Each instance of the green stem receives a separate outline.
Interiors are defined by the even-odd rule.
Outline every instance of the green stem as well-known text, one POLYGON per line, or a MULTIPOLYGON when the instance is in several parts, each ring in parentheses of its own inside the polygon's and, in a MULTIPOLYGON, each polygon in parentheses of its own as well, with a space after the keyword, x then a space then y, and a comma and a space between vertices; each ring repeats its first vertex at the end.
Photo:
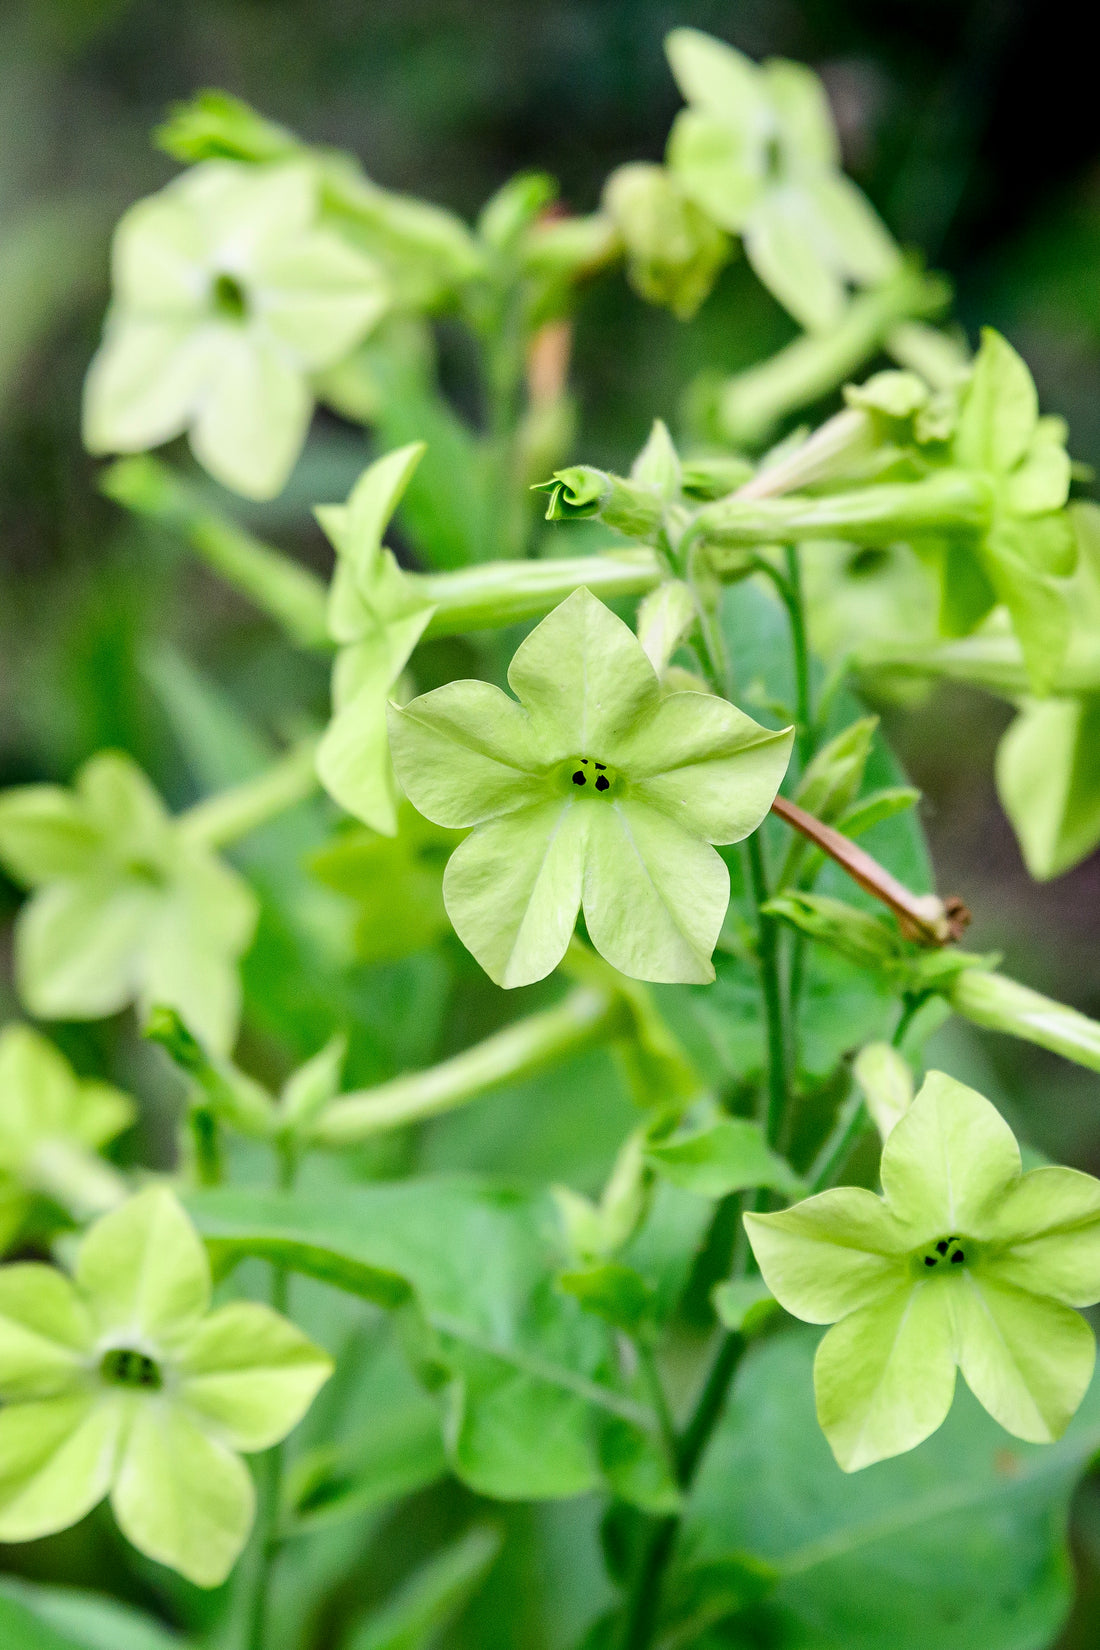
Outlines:
POLYGON ((840 325, 824 334, 804 334, 767 361, 727 381, 720 393, 718 416, 723 435, 736 447, 762 446, 780 422, 791 413, 825 397, 875 355, 900 321, 915 316, 934 315, 946 307, 951 294, 943 281, 906 266, 891 281, 852 300, 840 325))
POLYGON ((263 773, 232 788, 205 799, 177 817, 177 826, 191 843, 211 848, 234 842, 313 795, 318 788, 315 760, 317 741, 311 737, 293 748, 263 773))
POLYGON ((678 1443, 675 1425, 653 1347, 649 1340, 643 1338, 636 1341, 639 1363, 651 1399, 670 1468, 675 1476, 678 1468, 678 1443))
POLYGON ((855 1089, 840 1107, 834 1125, 807 1172, 806 1179, 811 1192, 816 1193, 831 1186, 850 1155, 855 1144, 865 1131, 869 1121, 862 1095, 855 1089))
POLYGON ((582 585, 605 600, 644 594, 659 583, 663 573, 655 552, 643 547, 603 555, 490 562, 441 573, 405 575, 417 595, 436 608, 424 631, 425 636, 452 635, 514 623, 545 612, 582 585))
POLYGON ((813 755, 816 735, 813 707, 809 652, 805 623, 800 560, 797 546, 792 544, 785 547, 787 600, 786 604, 790 628, 796 687, 797 727, 797 739, 799 756, 804 769, 813 755))
POLYGON ((555 1007, 516 1022, 465 1051, 426 1070, 395 1078, 374 1088, 349 1094, 333 1102, 317 1119, 311 1131, 312 1144, 335 1149, 353 1145, 377 1133, 452 1111, 470 1102, 501 1083, 519 1080, 558 1063, 578 1051, 604 1042, 617 1026, 624 1010, 608 993, 581 988, 572 991, 555 1007))
MULTIPOLYGON (((286 1445, 278 1444, 265 1452, 256 1464, 257 1514, 252 1540, 252 1567, 245 1619, 244 1650, 268 1650, 268 1609, 272 1566, 280 1545, 280 1516, 286 1445)), ((272 1264, 270 1280, 270 1303, 274 1311, 285 1317, 288 1310, 289 1274, 284 1266, 272 1264)), ((297 1156, 289 1147, 278 1147, 276 1185, 281 1192, 293 1189, 297 1169, 297 1156)))
POLYGON ((178 533, 214 571, 278 623, 297 646, 326 650, 331 647, 327 623, 327 590, 318 577, 210 507, 199 490, 174 473, 169 466, 145 454, 116 461, 100 476, 100 490, 123 506, 178 533))
POLYGON ((787 1027, 779 965, 779 936, 777 922, 762 910, 769 898, 766 867, 760 831, 747 838, 745 846, 750 885, 757 912, 757 948, 764 1008, 768 1058, 766 1096, 763 1121, 768 1142, 774 1146, 781 1137, 788 1099, 787 1027))
MULTIPOLYGON (((993 495, 983 476, 956 470, 947 470, 914 482, 878 484, 820 496, 793 494, 775 498, 741 499, 735 495, 702 508, 695 518, 691 532, 710 546, 710 556, 719 577, 723 573, 723 549, 739 549, 825 538, 875 545, 894 539, 908 539, 947 532, 981 533, 990 525, 993 495)), ((736 556, 735 567, 740 570, 744 557, 736 556)))

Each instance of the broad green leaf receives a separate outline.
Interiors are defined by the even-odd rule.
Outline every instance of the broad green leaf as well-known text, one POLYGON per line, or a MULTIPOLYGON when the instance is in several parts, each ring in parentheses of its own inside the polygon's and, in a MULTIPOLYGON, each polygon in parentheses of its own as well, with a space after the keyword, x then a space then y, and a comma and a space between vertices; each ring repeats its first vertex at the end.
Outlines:
POLYGON ((1052 1447, 1006 1444, 1005 1435, 964 1391, 939 1433, 918 1450, 850 1478, 840 1471, 815 1425, 811 1388, 814 1337, 793 1332, 751 1351, 714 1445, 705 1460, 689 1505, 686 1540, 699 1559, 745 1550, 774 1565, 779 1577, 773 1605, 762 1606, 765 1622, 803 1650, 878 1650, 887 1642, 896 1650, 1042 1650, 1053 1640, 1069 1606, 1072 1580, 1065 1539, 1068 1504, 1077 1479, 1100 1446, 1100 1389, 1094 1387, 1063 1439, 1052 1447), (751 1482, 750 1498, 736 1488, 751 1482))
POLYGON ((10 1639, 12 1650, 184 1650, 184 1640, 144 1612, 102 1594, 66 1586, 41 1585, 6 1576, 0 1584, 0 1630, 21 1635, 10 1639), (11 1612, 11 1621, 5 1620, 5 1611, 11 1612))
POLYGON ((766 1145, 759 1124, 740 1118, 726 1118, 695 1132, 652 1144, 648 1147, 647 1156, 660 1172, 675 1184, 702 1197, 716 1199, 749 1187, 765 1187, 797 1195, 803 1185, 786 1162, 766 1145))
POLYGON ((555 1287, 555 1277, 566 1260, 552 1199, 441 1176, 373 1186, 326 1196, 283 1196, 236 1190, 193 1194, 189 1205, 214 1252, 229 1260, 248 1254, 261 1255, 392 1307, 413 1296, 432 1337, 432 1358, 449 1372, 446 1437, 452 1464, 476 1489, 505 1498, 574 1494, 598 1482, 597 1419, 607 1413, 646 1429, 648 1414, 615 1375, 606 1328, 555 1287))

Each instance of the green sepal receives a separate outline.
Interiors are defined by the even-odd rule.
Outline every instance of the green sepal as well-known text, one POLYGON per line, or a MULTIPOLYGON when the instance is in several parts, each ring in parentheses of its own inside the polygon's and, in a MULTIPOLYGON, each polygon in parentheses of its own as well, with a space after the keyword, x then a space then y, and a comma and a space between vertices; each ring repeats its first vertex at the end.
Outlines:
POLYGON ((803 1183, 786 1162, 766 1145, 760 1125, 746 1119, 724 1118, 701 1129, 647 1145, 646 1160, 674 1184, 703 1198, 720 1199, 732 1192, 754 1187, 767 1187, 795 1197, 805 1190, 803 1183))
POLYGON ((614 1261, 605 1261, 590 1266, 562 1271, 557 1278, 558 1287, 578 1300, 584 1309, 629 1334, 636 1336, 655 1321, 653 1290, 639 1273, 630 1267, 614 1261))

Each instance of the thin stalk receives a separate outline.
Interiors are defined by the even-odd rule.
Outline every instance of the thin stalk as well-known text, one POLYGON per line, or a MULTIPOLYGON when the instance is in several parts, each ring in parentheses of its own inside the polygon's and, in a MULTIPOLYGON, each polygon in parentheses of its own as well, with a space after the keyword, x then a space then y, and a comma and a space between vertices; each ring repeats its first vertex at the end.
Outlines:
POLYGON ((797 545, 790 544, 785 547, 787 602, 787 610, 790 628, 796 688, 797 730, 796 736, 800 760, 804 769, 812 757, 815 744, 815 729, 809 651, 805 623, 800 560, 797 545))
MULTIPOLYGON (((257 1514, 252 1540, 253 1562, 245 1616, 244 1650, 268 1650, 268 1605, 272 1565, 280 1546, 280 1514, 286 1446, 278 1444, 265 1452, 256 1464, 257 1514)), ((270 1278, 270 1305, 278 1314, 287 1315, 289 1294, 289 1274, 284 1266, 272 1264, 270 1278)), ((291 1191, 296 1177, 298 1156, 289 1148, 281 1147, 277 1151, 276 1185, 280 1191, 291 1191)))
POLYGON ((654 1348, 649 1340, 643 1337, 635 1341, 640 1366, 657 1419, 660 1434, 670 1468, 675 1477, 678 1467, 678 1443, 675 1424, 656 1359, 654 1348))
POLYGON ((200 491, 174 472, 170 466, 145 454, 116 461, 99 478, 102 492, 134 513, 154 521, 181 536, 210 568, 275 620, 298 646, 326 650, 331 647, 327 624, 327 589, 321 579, 210 506, 200 491))
POLYGON ((490 562, 439 573, 406 574, 406 583, 435 610, 425 627, 424 636, 452 635, 514 623, 544 612, 582 585, 606 600, 647 593, 661 581, 661 565, 653 550, 640 547, 620 552, 591 556, 490 562))
POLYGON ((766 361, 728 380, 721 390, 718 413, 724 436, 736 447, 756 447, 764 443, 784 417, 830 394, 875 354, 898 323, 910 317, 935 315, 947 306, 951 293, 943 280, 906 266, 890 281, 853 299, 841 324, 826 333, 804 334, 766 361))
POLYGON ((759 831, 749 837, 745 845, 745 855, 753 899, 757 912, 757 947, 762 993, 764 1002, 768 1065, 763 1122, 767 1141, 775 1146, 781 1135, 788 1099, 788 1044, 785 1009, 779 963, 779 935, 777 922, 762 909, 769 899, 769 892, 763 846, 759 831))
POLYGON ((840 1107, 833 1127, 823 1143, 807 1173, 806 1180, 811 1193, 817 1193, 832 1185, 836 1176, 843 1167, 855 1144, 865 1131, 869 1120, 863 1098, 858 1090, 854 1090, 840 1107))
POLYGON ((197 803, 178 817, 178 826, 191 843, 213 848, 234 842, 313 795, 318 788, 315 760, 317 741, 312 737, 293 748, 262 774, 197 803))
POLYGON ((623 1013, 622 1006, 606 993, 585 988, 574 989, 557 1006, 520 1020, 459 1054, 432 1067, 337 1099, 317 1118, 311 1132, 312 1145, 331 1148, 348 1147, 378 1133, 455 1110, 502 1083, 523 1079, 586 1048, 600 1044, 615 1030, 623 1013))

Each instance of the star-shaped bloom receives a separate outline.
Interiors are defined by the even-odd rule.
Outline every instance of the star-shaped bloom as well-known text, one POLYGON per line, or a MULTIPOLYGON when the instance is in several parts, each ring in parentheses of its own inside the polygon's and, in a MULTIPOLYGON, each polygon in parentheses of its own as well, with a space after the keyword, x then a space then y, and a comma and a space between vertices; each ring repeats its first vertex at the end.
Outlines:
POLYGON ((257 918, 257 900, 245 882, 173 818, 138 766, 124 754, 107 752, 95 756, 79 771, 72 790, 52 785, 19 786, 0 795, 0 861, 15 879, 34 890, 16 922, 16 976, 21 999, 32 1014, 45 1019, 91 1019, 111 1015, 136 999, 143 1010, 158 1002, 174 1006, 212 1045, 224 1050, 234 1041, 241 993, 236 963, 250 943, 257 918))
POLYGON ((79 1078, 56 1048, 30 1026, 10 1025, 0 1032, 0 1253, 19 1231, 38 1197, 48 1197, 83 1219, 117 1203, 122 1183, 117 1174, 95 1154, 134 1121, 136 1107, 128 1096, 105 1082, 79 1078))
POLYGON ((723 699, 689 690, 662 696, 658 675, 633 632, 585 588, 577 590, 533 630, 512 659, 507 678, 519 701, 483 681, 455 681, 389 711, 391 749, 400 782, 415 807, 437 825, 475 829, 452 855, 444 878, 444 901, 456 932, 493 980, 510 988, 543 978, 561 961, 582 906, 589 936, 598 951, 622 973, 646 980, 706 982, 714 977, 710 959, 727 908, 730 878, 713 845, 736 843, 758 827, 771 806, 788 762, 793 733, 768 731, 723 699))
POLYGON ((834 1324, 819 1346, 814 1370, 818 1417, 841 1467, 848 1472, 912 1448, 941 1426, 952 1404, 957 1369, 986 1410, 1009 1432, 1031 1442, 1048 1442, 1061 1435, 1088 1388, 1096 1357, 1092 1329, 1074 1309, 1100 1301, 1100 1180, 1069 1168, 1045 1167, 1022 1173, 1020 1151, 1008 1125, 984 1097, 940 1072, 932 1072, 885 1142, 880 1168, 884 1197, 860 1188, 834 1188, 778 1213, 744 1217, 764 1281, 787 1311, 809 1322, 834 1324))
POLYGON ((211 1272, 205 1249, 180 1204, 167 1189, 152 1187, 93 1225, 79 1246, 73 1278, 44 1264, 15 1264, 0 1271, 0 1541, 32 1540, 73 1525, 108 1495, 121 1530, 139 1550, 206 1588, 222 1583, 245 1544, 255 1511, 252 1478, 240 1456, 273 1446, 296 1424, 331 1371, 331 1360, 291 1323, 265 1306, 239 1300, 211 1311, 211 1272))
POLYGON ((389 303, 377 265, 319 223, 319 183, 316 169, 301 161, 256 168, 230 161, 208 161, 129 209, 118 226, 113 249, 114 294, 101 347, 92 364, 85 390, 84 437, 91 452, 140 452, 188 431, 195 456, 223 484, 249 497, 267 498, 281 491, 305 439, 314 403, 311 375, 342 360, 378 319, 389 303))
POLYGON ((847 301, 847 284, 874 285, 888 278, 898 267, 899 253, 861 191, 841 172, 836 131, 820 80, 803 65, 776 59, 759 66, 733 48, 693 29, 680 28, 669 34, 666 47, 673 74, 690 107, 678 115, 669 138, 668 165, 681 188, 723 229, 742 236, 747 256, 760 279, 800 323, 810 329, 826 329, 838 322, 847 301))

